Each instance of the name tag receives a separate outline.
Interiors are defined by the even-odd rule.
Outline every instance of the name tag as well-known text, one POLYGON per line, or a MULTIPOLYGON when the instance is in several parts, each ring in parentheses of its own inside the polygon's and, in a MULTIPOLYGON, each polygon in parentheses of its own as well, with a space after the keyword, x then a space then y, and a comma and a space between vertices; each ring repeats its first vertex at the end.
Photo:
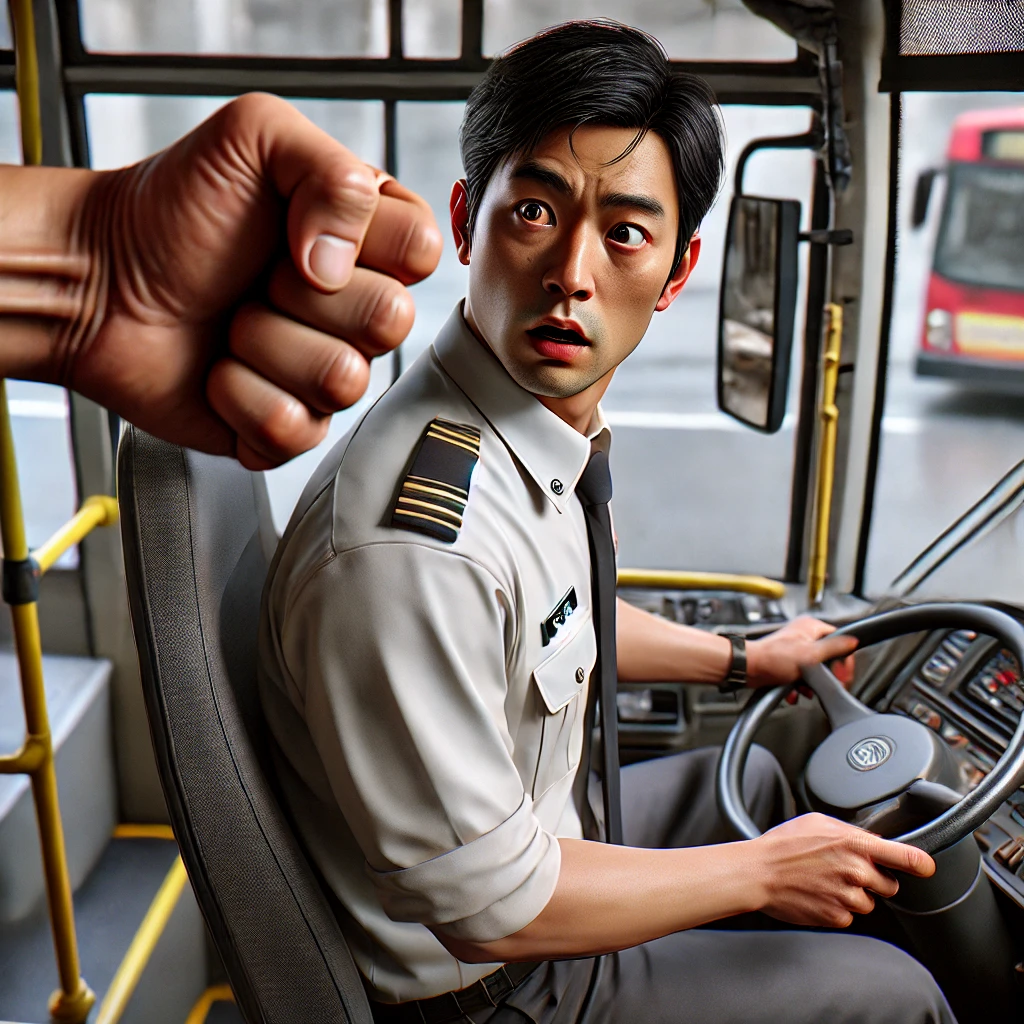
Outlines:
POLYGON ((578 601, 574 586, 564 596, 541 624, 542 646, 547 646, 554 639, 557 632, 566 622, 578 606, 578 601))

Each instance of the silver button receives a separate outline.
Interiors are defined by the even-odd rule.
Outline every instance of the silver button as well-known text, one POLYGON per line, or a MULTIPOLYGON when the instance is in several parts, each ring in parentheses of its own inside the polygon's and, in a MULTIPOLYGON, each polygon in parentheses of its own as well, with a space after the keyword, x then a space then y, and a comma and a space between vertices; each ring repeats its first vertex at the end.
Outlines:
POLYGON ((585 677, 585 672, 582 666, 576 669, 575 677, 577 684, 583 684, 585 677))
POLYGON ((563 482, 556 478, 551 481, 550 486, 552 491, 557 495, 561 495, 564 490, 563 482))

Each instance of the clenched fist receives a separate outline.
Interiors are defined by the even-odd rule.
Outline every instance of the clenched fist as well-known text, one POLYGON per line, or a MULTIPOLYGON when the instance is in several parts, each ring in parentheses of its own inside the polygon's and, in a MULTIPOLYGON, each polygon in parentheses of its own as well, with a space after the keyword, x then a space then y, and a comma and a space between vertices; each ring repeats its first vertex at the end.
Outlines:
POLYGON ((85 394, 155 435, 209 452, 235 455, 249 468, 266 469, 316 445, 327 431, 330 414, 355 402, 367 388, 369 359, 400 344, 413 324, 414 305, 406 286, 433 272, 441 253, 441 235, 426 202, 361 161, 282 100, 268 95, 248 95, 230 103, 176 144, 137 165, 111 172, 0 167, 0 376, 20 376, 62 384, 85 394))

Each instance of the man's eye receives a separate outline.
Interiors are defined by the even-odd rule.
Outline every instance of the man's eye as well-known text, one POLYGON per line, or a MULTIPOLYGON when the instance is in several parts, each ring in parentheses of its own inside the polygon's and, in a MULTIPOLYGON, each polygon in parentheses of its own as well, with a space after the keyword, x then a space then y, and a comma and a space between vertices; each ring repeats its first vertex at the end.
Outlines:
POLYGON ((541 224, 550 222, 553 218, 550 217, 549 212, 543 204, 535 201, 527 201, 522 203, 517 207, 517 211, 522 219, 530 223, 541 224))
POLYGON ((637 248, 641 246, 646 240, 642 231, 634 225, 626 224, 618 224, 609 233, 609 238, 619 244, 630 247, 637 248))

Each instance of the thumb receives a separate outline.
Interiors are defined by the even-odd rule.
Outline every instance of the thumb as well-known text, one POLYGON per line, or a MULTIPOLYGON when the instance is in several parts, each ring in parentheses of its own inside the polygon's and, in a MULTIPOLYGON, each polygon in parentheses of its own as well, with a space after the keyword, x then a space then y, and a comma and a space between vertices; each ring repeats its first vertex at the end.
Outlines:
POLYGON ((301 276, 313 287, 324 292, 334 292, 348 284, 368 228, 379 203, 378 173, 286 102, 276 97, 258 95, 249 97, 259 134, 259 150, 262 166, 276 192, 288 202, 287 235, 291 257, 301 276))

